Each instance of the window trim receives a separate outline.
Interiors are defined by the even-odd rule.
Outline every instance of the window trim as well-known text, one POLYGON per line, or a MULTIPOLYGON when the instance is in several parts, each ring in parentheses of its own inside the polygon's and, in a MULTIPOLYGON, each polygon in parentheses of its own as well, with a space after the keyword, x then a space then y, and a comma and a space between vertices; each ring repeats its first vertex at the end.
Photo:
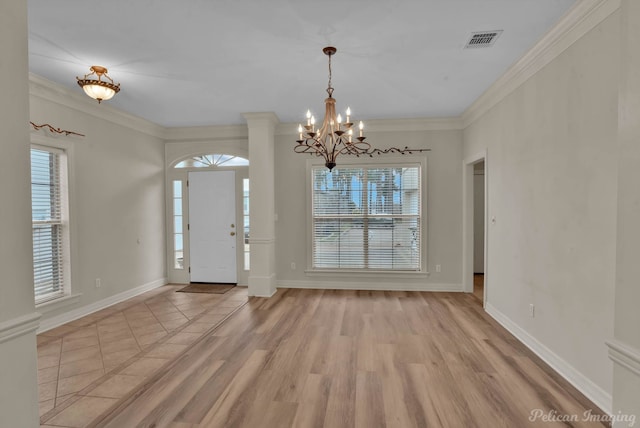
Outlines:
POLYGON ((35 307, 44 312, 54 311, 61 307, 68 306, 71 302, 75 302, 82 294, 73 292, 74 265, 73 261, 78 257, 76 251, 77 245, 73 240, 76 235, 75 230, 75 224, 72 220, 74 209, 72 204, 75 199, 74 194, 74 170, 73 166, 74 152, 72 142, 63 136, 54 138, 32 133, 30 137, 30 148, 48 151, 58 152, 63 155, 60 162, 61 178, 61 204, 62 218, 63 278, 62 293, 36 300, 34 295, 35 307))
POLYGON ((390 278, 399 276, 416 277, 426 277, 430 274, 427 270, 428 262, 428 250, 427 246, 428 240, 428 221, 429 215, 428 211, 427 174, 427 155, 415 155, 411 157, 386 156, 378 161, 367 158, 347 157, 341 161, 338 167, 355 168, 407 167, 416 166, 420 168, 421 213, 420 218, 420 246, 421 250, 420 261, 420 270, 359 269, 347 268, 313 268, 313 214, 312 210, 313 202, 313 168, 324 165, 321 159, 307 159, 306 170, 306 207, 307 267, 305 271, 306 276, 338 277, 343 276, 369 278, 390 278))

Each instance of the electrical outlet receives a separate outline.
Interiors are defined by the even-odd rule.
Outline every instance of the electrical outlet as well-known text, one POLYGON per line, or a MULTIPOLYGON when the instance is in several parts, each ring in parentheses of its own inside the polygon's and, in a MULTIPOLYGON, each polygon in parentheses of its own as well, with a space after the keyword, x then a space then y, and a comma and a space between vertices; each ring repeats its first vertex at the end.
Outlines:
POLYGON ((440 273, 441 271, 441 265, 439 264, 438 263, 435 267, 437 273, 440 273))
POLYGON ((101 286, 101 280, 100 278, 96 278, 95 281, 95 286, 96 288, 100 288, 101 286))
POLYGON ((291 262, 291 270, 296 270, 296 264, 295 262, 291 262))
POLYGON ((535 315, 535 308, 534 304, 531 304, 529 305, 529 309, 530 317, 532 317, 532 319, 535 315))

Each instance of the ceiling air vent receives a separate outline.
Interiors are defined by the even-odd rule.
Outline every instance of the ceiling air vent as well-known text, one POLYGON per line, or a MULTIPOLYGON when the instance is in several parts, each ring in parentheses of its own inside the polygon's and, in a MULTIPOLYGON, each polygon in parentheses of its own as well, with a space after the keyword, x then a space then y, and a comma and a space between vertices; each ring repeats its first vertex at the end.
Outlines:
POLYGON ((480 48, 489 47, 493 45, 500 34, 501 34, 503 30, 498 30, 496 31, 491 31, 477 32, 473 33, 468 41, 465 46, 465 48, 480 48))

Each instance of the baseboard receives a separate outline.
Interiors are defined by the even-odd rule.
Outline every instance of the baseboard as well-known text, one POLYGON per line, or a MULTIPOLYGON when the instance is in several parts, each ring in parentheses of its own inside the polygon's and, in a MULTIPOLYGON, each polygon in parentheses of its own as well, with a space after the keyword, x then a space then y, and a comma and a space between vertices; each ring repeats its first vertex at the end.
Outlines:
POLYGON ((485 308, 486 312, 552 368, 588 398, 602 410, 610 415, 612 411, 612 395, 608 393, 601 388, 567 362, 544 345, 492 305, 487 303, 485 308))
POLYGON ((384 282, 380 283, 366 282, 344 282, 322 281, 278 280, 276 284, 277 288, 325 289, 346 290, 394 291, 419 291, 442 292, 463 292, 462 284, 434 283, 410 284, 399 282, 384 282))
POLYGON ((26 314, 0 323, 0 343, 8 341, 17 337, 25 335, 34 331, 38 328, 39 322, 38 322, 41 316, 38 312, 26 314))
POLYGON ((45 332, 59 326, 95 312, 143 293, 167 284, 168 278, 162 278, 134 288, 84 306, 72 310, 56 316, 42 320, 37 331, 38 334, 45 332))

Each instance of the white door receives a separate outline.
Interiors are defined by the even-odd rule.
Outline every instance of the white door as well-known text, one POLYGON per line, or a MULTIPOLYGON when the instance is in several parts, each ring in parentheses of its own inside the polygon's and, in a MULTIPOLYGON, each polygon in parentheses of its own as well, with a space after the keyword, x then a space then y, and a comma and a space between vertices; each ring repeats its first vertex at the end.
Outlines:
POLYGON ((189 230, 190 252, 190 282, 229 283, 237 283, 236 255, 237 229, 235 211, 235 171, 210 171, 208 172, 189 172, 189 230))

